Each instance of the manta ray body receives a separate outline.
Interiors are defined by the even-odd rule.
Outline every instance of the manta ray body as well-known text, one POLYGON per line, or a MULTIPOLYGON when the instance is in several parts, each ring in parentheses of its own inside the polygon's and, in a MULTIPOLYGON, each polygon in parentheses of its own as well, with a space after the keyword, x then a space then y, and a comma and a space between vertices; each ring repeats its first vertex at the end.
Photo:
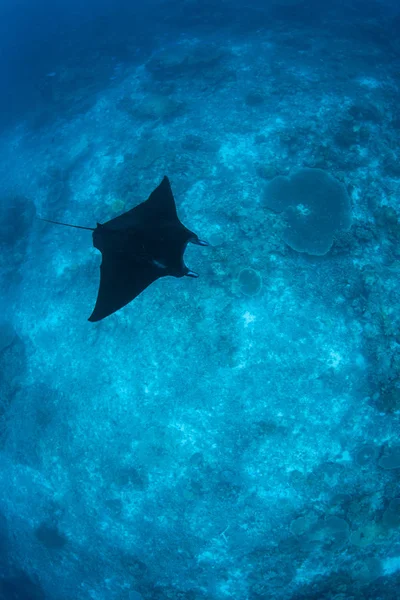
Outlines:
POLYGON ((93 245, 102 253, 102 261, 100 267, 100 282, 97 299, 89 321, 94 322, 99 321, 121 309, 129 303, 148 287, 151 283, 164 276, 184 277, 182 276, 197 277, 199 276, 185 265, 183 256, 187 244, 209 245, 182 224, 178 217, 174 198, 168 177, 164 177, 161 183, 151 194, 147 200, 123 214, 93 228, 85 227, 44 219, 48 222, 93 231, 93 245))

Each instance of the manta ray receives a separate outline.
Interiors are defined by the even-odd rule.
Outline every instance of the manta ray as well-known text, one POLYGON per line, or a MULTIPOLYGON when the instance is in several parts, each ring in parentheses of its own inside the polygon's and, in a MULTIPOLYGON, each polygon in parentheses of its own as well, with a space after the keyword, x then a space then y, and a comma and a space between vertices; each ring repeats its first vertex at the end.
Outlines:
POLYGON ((97 298, 94 309, 88 320, 92 322, 97 322, 116 312, 128 304, 159 278, 166 276, 198 278, 198 274, 191 270, 185 265, 183 256, 188 242, 203 246, 209 245, 183 225, 178 217, 174 198, 169 179, 165 176, 162 181, 145 201, 126 212, 102 224, 98 223, 95 229, 46 219, 44 221, 60 225, 93 231, 93 246, 102 253, 102 261, 100 267, 100 281, 97 298))

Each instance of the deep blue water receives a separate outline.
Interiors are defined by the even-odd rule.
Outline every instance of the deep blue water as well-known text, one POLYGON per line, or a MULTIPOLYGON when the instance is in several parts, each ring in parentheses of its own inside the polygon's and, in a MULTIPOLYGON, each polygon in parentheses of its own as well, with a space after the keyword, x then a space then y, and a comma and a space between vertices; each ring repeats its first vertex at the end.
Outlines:
POLYGON ((3 0, 0 5, 0 492, 0 600, 397 600, 400 581, 400 149, 400 9, 396 2, 291 0, 242 2, 225 0, 66 2, 3 0), (184 260, 200 278, 161 277, 130 304, 98 323, 87 322, 98 293, 100 253, 92 247, 91 233, 44 223, 40 217, 94 228, 145 200, 166 174, 171 181, 180 220, 210 246, 188 245, 184 260))

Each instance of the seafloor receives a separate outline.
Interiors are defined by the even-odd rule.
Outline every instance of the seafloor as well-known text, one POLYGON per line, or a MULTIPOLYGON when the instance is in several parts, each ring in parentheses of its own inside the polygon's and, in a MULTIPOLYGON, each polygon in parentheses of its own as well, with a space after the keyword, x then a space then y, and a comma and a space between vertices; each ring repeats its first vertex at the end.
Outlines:
POLYGON ((212 8, 207 26, 195 20, 197 2, 187 2, 181 15, 164 19, 148 48, 138 51, 132 38, 122 48, 76 52, 71 60, 47 57, 46 67, 37 78, 31 106, 0 135, 0 190, 1 305, 0 348, 0 502, 1 600, 276 600, 395 600, 400 579, 400 387, 400 306, 399 17, 338 11, 316 16, 277 11, 269 21, 261 10, 226 24, 227 16, 212 8), (181 221, 210 243, 210 248, 188 247, 184 260, 201 278, 162 278, 126 308, 97 324, 87 323, 98 289, 100 254, 93 248, 90 232, 57 227, 37 220, 37 216, 93 227, 144 200, 165 174, 170 177, 181 221), (271 181, 285 182, 301 169, 320 169, 333 185, 318 205, 312 181, 306 191, 291 184, 286 213, 271 201, 271 181), (296 207, 300 213, 307 196, 314 215, 311 226, 303 223, 292 244, 288 223, 296 207), (339 220, 333 231, 324 218, 327 212, 339 220), (324 248, 315 252, 315 236, 324 248))

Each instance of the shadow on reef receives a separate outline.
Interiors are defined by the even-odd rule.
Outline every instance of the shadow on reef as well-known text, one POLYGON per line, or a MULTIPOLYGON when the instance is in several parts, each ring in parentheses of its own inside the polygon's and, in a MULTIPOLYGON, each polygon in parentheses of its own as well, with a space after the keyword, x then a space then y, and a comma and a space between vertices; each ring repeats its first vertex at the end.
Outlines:
POLYGON ((21 569, 11 566, 12 562, 10 557, 9 538, 6 518, 0 511, 0 600, 45 600, 45 595, 39 583, 31 578, 21 569))
POLYGON ((26 256, 30 233, 36 214, 36 209, 34 203, 29 199, 23 196, 2 196, 0 204, 0 266, 1 278, 3 285, 14 283, 18 283, 21 277, 19 270, 26 256))
POLYGON ((0 578, 0 600, 45 600, 45 595, 42 588, 39 583, 32 580, 26 573, 21 570, 16 570, 11 576, 0 578))
MULTIPOLYGON (((0 322, 0 370, 2 375, 0 379, 0 452, 4 451, 10 427, 9 418, 10 410, 15 399, 22 388, 22 382, 26 372, 26 350, 24 342, 19 338, 11 324, 6 321, 0 322)), ((0 543, 0 559, 3 555, 1 552, 1 540, 0 543)), ((1 522, 1 514, 0 517, 0 531, 2 531, 1 522)))

